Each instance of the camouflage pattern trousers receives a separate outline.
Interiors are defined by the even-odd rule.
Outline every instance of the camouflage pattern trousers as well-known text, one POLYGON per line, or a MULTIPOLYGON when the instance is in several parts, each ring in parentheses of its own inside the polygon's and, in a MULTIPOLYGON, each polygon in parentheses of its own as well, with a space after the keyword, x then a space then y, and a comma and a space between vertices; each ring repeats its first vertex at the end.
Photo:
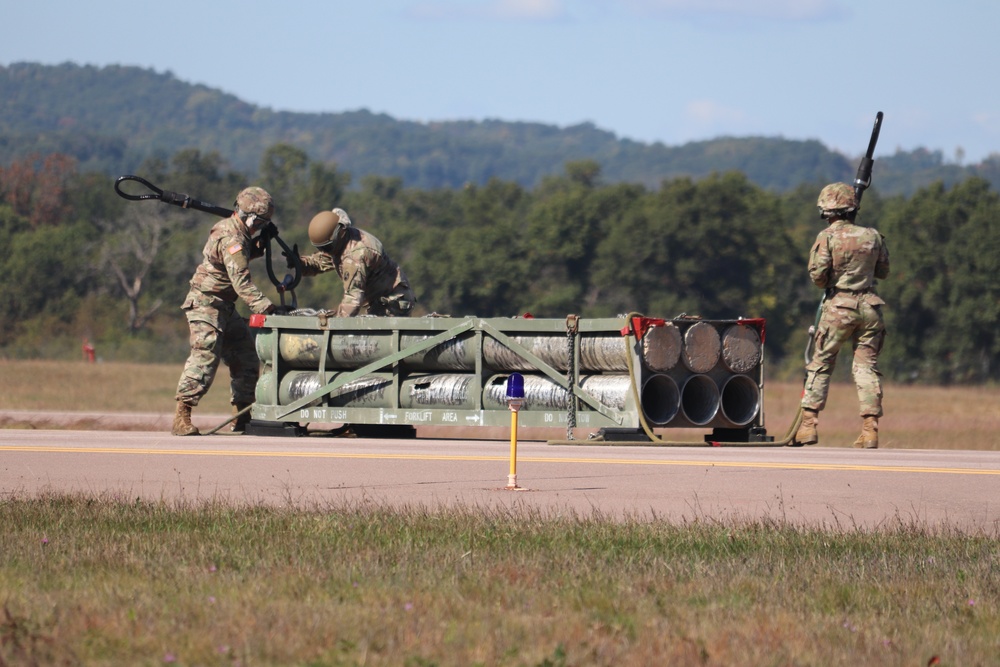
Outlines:
POLYGON ((811 362, 806 367, 807 375, 801 406, 819 412, 825 407, 828 394, 831 375, 834 371, 838 355, 843 345, 850 341, 855 349, 852 371, 857 390, 861 416, 883 416, 881 375, 877 367, 878 356, 882 348, 885 335, 885 328, 880 306, 868 304, 863 297, 846 304, 837 298, 824 304, 815 336, 815 348, 811 362))
POLYGON ((255 389, 259 374, 259 360, 256 353, 253 335, 245 319, 235 312, 234 304, 222 303, 221 307, 197 306, 185 311, 189 322, 191 352, 186 362, 178 384, 176 400, 195 407, 212 385, 221 360, 228 367, 231 378, 231 400, 233 404, 249 405, 255 401, 255 389))

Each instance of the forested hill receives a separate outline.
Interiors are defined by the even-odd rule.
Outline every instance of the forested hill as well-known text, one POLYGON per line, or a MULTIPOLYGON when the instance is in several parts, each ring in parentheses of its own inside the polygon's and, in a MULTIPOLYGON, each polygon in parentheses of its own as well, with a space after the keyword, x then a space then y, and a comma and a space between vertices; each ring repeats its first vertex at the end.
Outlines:
MULTIPOLYGON (((266 148, 282 142, 300 147, 315 161, 336 164, 338 170, 350 173, 356 185, 367 175, 399 177, 407 187, 422 189, 457 188, 469 183, 482 184, 494 178, 532 188, 547 176, 562 173, 565 163, 588 158, 599 163, 603 181, 640 183, 655 189, 664 180, 686 175, 698 179, 715 172, 740 171, 758 186, 779 192, 854 177, 858 158, 831 151, 819 142, 760 137, 715 139, 675 146, 627 141, 587 123, 565 128, 550 125, 495 120, 416 123, 362 110, 342 113, 293 113, 258 107, 215 89, 180 81, 171 74, 138 67, 17 64, 0 67, 0 165, 31 154, 64 153, 76 158, 80 169, 116 174, 134 172, 147 157, 167 157, 186 147, 219 154, 231 168, 253 175, 266 148)), ((949 186, 975 174, 1000 187, 1000 154, 970 167, 945 162, 940 151, 921 150, 876 156, 876 188, 884 194, 910 194, 920 187, 940 180, 949 186)), ((859 154, 867 143, 867 136, 858 136, 859 154)))

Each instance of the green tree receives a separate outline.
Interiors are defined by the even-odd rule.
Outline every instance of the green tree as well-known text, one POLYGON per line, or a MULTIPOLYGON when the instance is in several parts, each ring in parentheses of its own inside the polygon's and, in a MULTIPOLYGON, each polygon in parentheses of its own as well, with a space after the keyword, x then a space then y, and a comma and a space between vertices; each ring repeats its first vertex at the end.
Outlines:
POLYGON ((315 213, 341 206, 345 193, 351 182, 350 174, 339 172, 334 164, 328 165, 312 161, 304 150, 289 144, 275 144, 266 150, 260 163, 260 183, 275 198, 276 218, 282 221, 286 230, 292 226, 304 228, 315 213))
POLYGON ((267 149, 262 156, 259 169, 261 184, 275 199, 276 207, 280 204, 283 209, 288 209, 291 203, 296 200, 297 191, 301 186, 304 180, 309 159, 305 151, 289 144, 275 144, 267 149))
POLYGON ((503 316, 519 314, 526 305, 525 292, 532 277, 523 251, 527 242, 521 225, 526 203, 524 190, 515 184, 492 180, 484 187, 468 186, 454 196, 451 205, 437 210, 435 219, 425 221, 425 231, 416 242, 420 263, 410 260, 406 270, 422 302, 434 311, 457 315, 503 316))
POLYGON ((887 324, 889 331, 883 359, 886 371, 894 377, 938 383, 980 382, 994 379, 1000 362, 1000 289, 995 279, 1000 269, 1000 236, 996 232, 996 221, 1000 216, 1000 200, 985 180, 972 179, 947 190, 942 183, 920 190, 908 201, 896 197, 887 207, 881 230, 887 237, 890 251, 892 274, 879 288, 887 302, 887 324))
MULTIPOLYGON (((226 171, 226 163, 218 152, 203 153, 197 149, 188 148, 179 151, 170 158, 170 170, 163 175, 163 182, 150 181, 163 189, 186 194, 196 199, 227 208, 231 207, 236 196, 244 184, 245 177, 237 173, 226 171)), ((207 215, 202 211, 201 216, 207 215)))
POLYGON ((533 195, 524 231, 528 264, 531 268, 531 287, 528 307, 535 315, 556 316, 581 312, 587 301, 590 267, 606 226, 613 226, 631 196, 638 196, 643 191, 639 185, 623 189, 607 189, 599 187, 600 167, 596 162, 587 160, 566 164, 566 176, 546 178, 533 195))
POLYGON ((5 247, 0 286, 0 304, 6 321, 12 324, 0 331, 0 342, 8 343, 23 335, 45 338, 66 333, 83 298, 90 288, 93 274, 91 259, 86 252, 82 252, 97 235, 94 227, 88 223, 76 222, 32 228, 23 228, 24 221, 8 214, 1 216, 9 242, 5 247), (32 325, 43 321, 47 324, 41 328, 32 325))

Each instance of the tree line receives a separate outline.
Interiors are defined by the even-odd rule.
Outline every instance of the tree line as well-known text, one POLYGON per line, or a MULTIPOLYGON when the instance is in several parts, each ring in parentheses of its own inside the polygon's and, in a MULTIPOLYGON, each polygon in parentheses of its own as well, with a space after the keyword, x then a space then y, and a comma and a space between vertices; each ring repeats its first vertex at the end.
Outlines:
MULTIPOLYGON (((136 67, 17 63, 0 67, 0 164, 5 166, 38 152, 71 155, 83 169, 117 175, 154 156, 167 161, 179 146, 194 146, 226 156, 232 169, 254 174, 266 149, 279 143, 306 149, 313 160, 335 163, 358 178, 355 188, 365 176, 399 177, 406 186, 427 190, 460 189, 468 183, 484 187, 493 177, 533 189, 568 162, 590 159, 599 161, 604 183, 640 183, 655 191, 663 180, 687 177, 699 180, 717 172, 742 171, 753 184, 778 192, 789 192, 803 182, 853 179, 858 161, 812 140, 792 140, 779 137, 722 137, 675 146, 622 139, 587 122, 562 128, 551 125, 495 120, 418 123, 361 110, 338 113, 293 113, 258 107, 217 89, 186 83, 169 74, 136 67)), ((966 166, 960 149, 947 161, 940 151, 920 149, 877 155, 880 192, 909 195, 940 180, 950 187, 976 175, 1000 189, 1000 153, 966 166)), ((863 129, 858 135, 858 157, 866 144, 868 133, 863 129)))
MULTIPOLYGON (((457 189, 408 189, 398 177, 365 176, 357 182, 333 163, 318 162, 290 143, 268 147, 253 178, 229 168, 218 153, 189 149, 144 161, 134 172, 163 188, 227 207, 245 185, 261 185, 276 198, 275 220, 285 243, 311 253, 306 226, 314 213, 337 206, 347 210, 356 224, 377 236, 406 272, 419 297, 418 313, 504 317, 530 313, 537 317, 607 317, 632 312, 668 318, 686 314, 709 318, 766 317, 766 351, 770 372, 788 377, 801 372, 802 354, 821 294, 805 272, 809 247, 822 225, 815 204, 821 181, 778 194, 760 187, 738 172, 665 179, 654 189, 638 183, 606 183, 596 160, 573 161, 532 189, 499 178, 457 189)), ((1 357, 78 358, 82 338, 92 342, 103 359, 181 363, 187 351, 186 326, 179 309, 214 216, 153 201, 128 202, 114 194, 113 179, 97 171, 79 170, 70 157, 54 154, 28 156, 0 169, 0 275, 1 357)), ((985 179, 971 178, 950 187, 938 182, 909 196, 880 197, 877 184, 866 194, 859 223, 875 226, 887 237, 893 274, 881 284, 889 333, 880 368, 892 380, 934 383, 974 383, 994 381, 1000 361, 1000 290, 992 278, 1000 273, 1000 199, 985 179)), ((334 308, 342 291, 336 276, 305 278, 295 293, 299 307, 334 308)), ((256 282, 277 302, 261 259, 251 265, 256 282)), ((280 276, 287 270, 274 245, 274 272, 280 276)))

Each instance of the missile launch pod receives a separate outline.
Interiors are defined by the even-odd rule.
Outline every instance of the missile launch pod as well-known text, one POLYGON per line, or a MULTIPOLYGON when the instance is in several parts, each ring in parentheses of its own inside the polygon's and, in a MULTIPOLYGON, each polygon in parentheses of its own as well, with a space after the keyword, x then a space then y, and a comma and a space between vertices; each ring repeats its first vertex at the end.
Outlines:
POLYGON ((519 372, 524 378, 524 399, 519 411, 522 426, 565 428, 569 437, 577 427, 610 439, 642 439, 644 430, 666 428, 712 428, 705 441, 766 442, 763 399, 763 319, 707 320, 697 318, 657 319, 633 314, 612 318, 494 318, 429 316, 414 318, 372 317, 336 318, 320 313, 251 316, 261 370, 247 433, 261 435, 305 435, 309 424, 348 424, 405 435, 419 426, 508 426, 510 419, 506 392, 508 375, 519 372))

